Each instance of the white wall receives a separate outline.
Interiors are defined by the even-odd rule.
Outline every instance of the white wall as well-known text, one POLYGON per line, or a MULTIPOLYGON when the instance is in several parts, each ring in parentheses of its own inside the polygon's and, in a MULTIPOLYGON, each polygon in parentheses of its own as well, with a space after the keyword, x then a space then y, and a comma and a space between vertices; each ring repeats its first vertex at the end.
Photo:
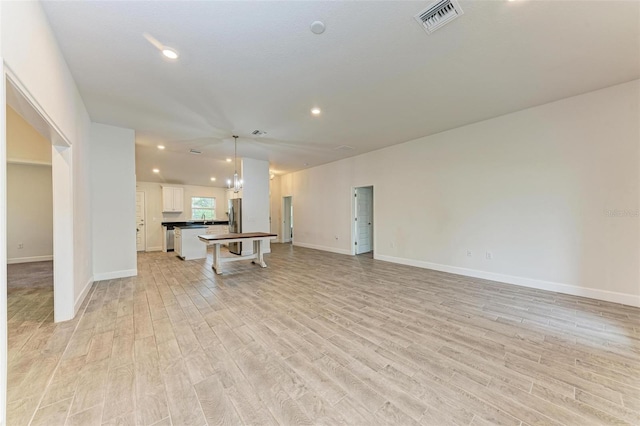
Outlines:
POLYGON ((350 254, 353 244, 351 233, 352 187, 374 185, 374 226, 375 258, 619 302, 640 306, 640 229, 638 216, 640 189, 640 133, 639 118, 640 81, 631 82, 488 120, 355 157, 283 176, 280 196, 293 195, 295 222, 295 244, 350 254), (626 211, 627 217, 609 217, 606 211, 626 211), (487 251, 492 252, 493 260, 484 258, 487 251))
MULTIPOLYGON (((88 114, 40 4, 36 2, 3 2, 0 27, 1 55, 4 59, 5 71, 18 85, 30 102, 37 110, 73 148, 71 170, 73 182, 72 194, 74 203, 70 208, 73 214, 72 244, 73 258, 68 262, 71 270, 73 292, 75 296, 75 306, 78 307, 92 282, 92 252, 90 213, 90 187, 86 184, 88 180, 89 147, 88 140, 90 120, 88 114)), ((5 132, 0 135, 0 151, 6 149, 5 132)), ((3 244, 6 236, 0 235, 3 244)))
POLYGON ((51 166, 8 164, 7 169, 7 251, 8 263, 16 263, 34 261, 53 260, 53 211, 51 166), (19 244, 23 244, 23 248, 19 248, 19 244))
MULTIPOLYGON (((74 181, 73 194, 73 251, 75 255, 68 263, 71 267, 72 281, 62 284, 73 288, 63 290, 72 296, 65 303, 73 305, 69 313, 74 313, 92 282, 91 257, 92 246, 90 228, 90 191, 86 166, 89 162, 88 137, 89 116, 39 2, 0 2, 0 57, 2 61, 0 80, 0 197, 0 250, 0 293, 4 295, 0 299, 0 329, 6 330, 6 240, 5 165, 6 155, 5 102, 6 96, 4 75, 8 72, 28 95, 30 101, 65 138, 74 146, 73 167, 72 172, 74 181), (85 181, 85 185, 77 184, 85 181)), ((6 375, 6 344, 1 344, 0 349, 0 422, 5 421, 6 375)), ((64 318, 70 318, 65 311, 64 318)), ((1 336, 2 343, 7 340, 1 336)))
POLYGON ((137 275, 137 265, 135 219, 135 135, 133 130, 95 123, 91 124, 91 170, 93 241, 93 267, 95 281, 137 275))
POLYGON ((184 185, 167 184, 166 186, 181 187, 184 189, 184 209, 182 213, 162 213, 162 184, 150 182, 137 182, 136 187, 137 191, 145 192, 145 197, 146 211, 145 215, 146 233, 146 251, 153 251, 161 250, 163 236, 161 223, 170 221, 177 222, 187 221, 191 220, 191 197, 214 197, 216 200, 216 220, 227 221, 228 219, 226 212, 225 188, 184 185))
MULTIPOLYGON (((242 232, 270 232, 270 227, 269 218, 270 214, 269 185, 269 164, 267 161, 244 158, 242 160, 242 178, 243 182, 242 197, 242 232)), ((243 254, 249 254, 253 252, 253 248, 248 244, 243 244, 243 254)), ((269 241, 262 241, 262 247, 265 253, 270 251, 269 241)))
POLYGON ((51 142, 47 140, 11 107, 7 106, 6 112, 7 146, 6 152, 8 165, 7 170, 7 249, 8 263, 16 263, 36 261, 53 260, 53 216, 52 183, 52 153, 51 142))
MULTIPOLYGON (((0 29, 0 198, 3 202, 0 205, 0 425, 4 426, 6 422, 7 380, 7 346, 8 342, 7 335, 7 270, 6 261, 7 257, 6 246, 7 233, 6 222, 6 186, 6 100, 5 71, 4 60, 2 51, 3 41, 2 31, 0 29)), ((3 4, 0 0, 0 26, 4 19, 3 4)))
POLYGON ((282 219, 281 211, 282 209, 281 205, 282 201, 281 188, 281 180, 280 176, 274 176, 274 178, 270 180, 269 186, 270 196, 270 232, 278 235, 274 242, 282 242, 282 236, 280 231, 282 227, 281 225, 282 219))

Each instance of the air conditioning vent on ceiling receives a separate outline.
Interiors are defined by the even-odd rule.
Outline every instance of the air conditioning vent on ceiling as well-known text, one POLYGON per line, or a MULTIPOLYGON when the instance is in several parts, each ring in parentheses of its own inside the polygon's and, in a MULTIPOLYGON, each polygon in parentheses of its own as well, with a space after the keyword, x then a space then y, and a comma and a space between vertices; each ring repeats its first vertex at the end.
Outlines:
POLYGON ((349 151, 355 149, 351 146, 347 145, 342 145, 335 148, 333 149, 340 151, 349 151))
POLYGON ((441 0, 432 4, 422 11, 415 15, 415 19, 420 23, 425 30, 429 34, 463 14, 463 12, 456 0, 441 0))
POLYGON ((198 155, 202 153, 201 151, 194 149, 190 149, 190 151, 189 151, 191 154, 198 155))
POLYGON ((258 136, 262 136, 266 135, 267 132, 260 130, 255 130, 251 133, 254 135, 258 136))

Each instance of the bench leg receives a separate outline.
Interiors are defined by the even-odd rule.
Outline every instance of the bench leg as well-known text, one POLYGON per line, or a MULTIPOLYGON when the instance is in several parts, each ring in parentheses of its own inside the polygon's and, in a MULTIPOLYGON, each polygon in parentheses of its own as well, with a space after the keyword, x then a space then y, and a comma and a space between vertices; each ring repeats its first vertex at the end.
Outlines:
POLYGON ((221 268, 220 265, 221 265, 220 258, 220 244, 214 244, 213 257, 213 263, 212 267, 217 274, 222 274, 221 268))
POLYGON ((263 258, 263 254, 261 240, 254 240, 254 251, 256 254, 256 261, 261 267, 266 268, 267 266, 263 258))

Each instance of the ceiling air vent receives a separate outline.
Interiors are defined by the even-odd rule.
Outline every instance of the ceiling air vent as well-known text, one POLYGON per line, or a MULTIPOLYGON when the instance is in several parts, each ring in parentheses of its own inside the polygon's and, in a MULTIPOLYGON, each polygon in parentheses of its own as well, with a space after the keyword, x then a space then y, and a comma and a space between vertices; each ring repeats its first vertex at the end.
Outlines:
POLYGON ((463 12, 456 0, 441 0, 432 4, 422 11, 415 15, 415 19, 419 22, 428 34, 429 34, 463 14, 463 12))
POLYGON ((334 149, 338 151, 349 151, 355 149, 351 146, 347 145, 342 145, 335 148, 334 149))
POLYGON ((260 130, 255 130, 251 133, 254 135, 259 136, 263 136, 267 134, 267 132, 260 130))
POLYGON ((202 153, 201 151, 194 149, 190 149, 190 151, 189 151, 191 154, 198 155, 202 153))

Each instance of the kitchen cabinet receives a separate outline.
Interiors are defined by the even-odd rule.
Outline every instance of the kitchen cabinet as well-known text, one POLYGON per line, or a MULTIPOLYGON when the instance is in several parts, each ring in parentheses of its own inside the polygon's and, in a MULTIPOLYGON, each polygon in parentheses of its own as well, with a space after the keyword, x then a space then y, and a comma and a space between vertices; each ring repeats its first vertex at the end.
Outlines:
POLYGON ((163 186, 162 190, 163 212, 182 212, 184 207, 184 189, 180 187, 175 187, 163 186))
POLYGON ((242 198, 242 190, 241 190, 238 192, 234 192, 234 190, 232 189, 227 189, 226 192, 226 200, 228 203, 228 200, 233 199, 242 198))
POLYGON ((207 226, 206 234, 214 235, 219 234, 226 234, 230 231, 229 230, 227 225, 209 225, 211 226, 207 226))

